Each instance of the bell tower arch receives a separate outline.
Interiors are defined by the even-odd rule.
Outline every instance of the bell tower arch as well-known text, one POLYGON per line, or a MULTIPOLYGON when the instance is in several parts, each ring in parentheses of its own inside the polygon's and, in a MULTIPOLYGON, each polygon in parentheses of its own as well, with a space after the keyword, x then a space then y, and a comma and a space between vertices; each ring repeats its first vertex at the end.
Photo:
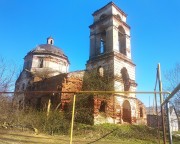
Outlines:
MULTIPOLYGON (((89 26, 90 30, 90 47, 89 60, 87 61, 86 68, 87 70, 91 70, 97 68, 102 67, 104 71, 104 74, 108 74, 114 77, 114 84, 113 87, 114 90, 118 90, 122 91, 128 89, 123 87, 127 86, 127 82, 129 85, 129 89, 127 90, 133 91, 136 89, 135 76, 135 64, 132 62, 131 57, 130 31, 130 27, 126 22, 127 15, 119 8, 112 2, 111 2, 106 5, 92 14, 94 19, 94 20, 93 24, 89 26), (127 73, 128 73, 129 77, 128 81, 124 81, 122 74, 122 68, 126 69, 127 73), (118 79, 115 78, 116 77, 118 77, 118 79)), ((134 93, 129 95, 135 97, 134 93)))

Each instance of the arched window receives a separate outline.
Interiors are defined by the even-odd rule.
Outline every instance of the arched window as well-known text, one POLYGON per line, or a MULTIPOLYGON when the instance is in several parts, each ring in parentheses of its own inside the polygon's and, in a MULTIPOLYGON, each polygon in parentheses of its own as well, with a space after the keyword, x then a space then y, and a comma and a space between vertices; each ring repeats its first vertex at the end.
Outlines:
POLYGON ((143 110, 141 106, 140 108, 140 116, 142 119, 143 115, 143 110))
POLYGON ((121 70, 122 79, 124 84, 124 91, 129 91, 130 87, 130 80, 128 72, 126 68, 124 66, 121 70))
POLYGON ((119 14, 117 14, 116 17, 117 19, 121 20, 121 18, 119 14))
POLYGON ((31 104, 31 100, 28 100, 27 102, 27 106, 28 104, 30 106, 31 104))
POLYGON ((23 103, 20 99, 19 104, 19 110, 22 110, 23 108, 23 103))
POLYGON ((43 68, 43 58, 40 58, 39 61, 39 68, 43 68))
POLYGON ((25 83, 23 83, 22 88, 22 90, 25 90, 25 83))
POLYGON ((100 46, 100 54, 103 54, 106 50, 106 31, 105 30, 101 33, 100 46))
POLYGON ((57 85, 57 89, 59 92, 62 88, 60 85, 57 85))
POLYGON ((102 14, 100 17, 100 20, 104 19, 104 18, 108 16, 106 14, 102 14))
POLYGON ((101 106, 100 104, 99 112, 105 112, 106 111, 106 107, 107 103, 105 101, 101 101, 101 106))
POLYGON ((63 109, 66 113, 69 109, 69 106, 67 102, 65 102, 63 108, 63 109))
POLYGON ((123 106, 123 111, 122 115, 123 113, 122 118, 125 123, 126 122, 131 123, 131 106, 129 101, 127 100, 126 99, 123 103, 122 108, 123 106))
POLYGON ((103 67, 100 66, 98 69, 98 72, 99 76, 103 77, 104 75, 104 71, 103 67))
POLYGON ((118 29, 118 39, 119 49, 120 53, 124 54, 125 56, 126 54, 126 36, 124 28, 121 26, 119 26, 118 29))
POLYGON ((41 108, 41 103, 42 99, 41 98, 37 98, 36 105, 37 110, 40 110, 41 108))

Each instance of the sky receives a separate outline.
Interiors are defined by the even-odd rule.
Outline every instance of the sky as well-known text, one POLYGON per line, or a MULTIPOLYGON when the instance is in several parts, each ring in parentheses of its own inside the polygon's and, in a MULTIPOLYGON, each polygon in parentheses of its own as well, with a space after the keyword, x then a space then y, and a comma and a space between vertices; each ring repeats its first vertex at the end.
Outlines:
MULTIPOLYGON (((52 36, 54 39, 55 45, 61 48, 68 57, 70 61, 70 71, 83 70, 85 69, 85 64, 89 57, 89 38, 90 32, 89 27, 93 22, 93 18, 92 13, 110 2, 109 0, 32 0, 0 0, 0 56, 14 64, 19 70, 22 69, 24 56, 31 50, 40 44, 45 44, 47 37, 52 36)), ((168 70, 173 68, 176 63, 180 62, 180 0, 114 0, 113 2, 128 15, 127 19, 127 23, 131 28, 131 41, 132 59, 136 66, 136 81, 138 84, 137 91, 154 91, 157 64, 160 63, 161 67, 162 79, 163 86, 167 84, 163 84, 164 78, 164 73, 168 70)), ((143 101, 146 106, 151 105, 153 100, 150 95, 138 95, 137 97, 143 101)))

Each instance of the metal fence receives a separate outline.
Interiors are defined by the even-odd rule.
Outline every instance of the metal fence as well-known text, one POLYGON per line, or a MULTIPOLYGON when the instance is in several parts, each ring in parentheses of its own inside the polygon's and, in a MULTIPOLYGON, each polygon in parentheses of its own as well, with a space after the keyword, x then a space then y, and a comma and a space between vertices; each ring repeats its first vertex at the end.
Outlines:
MULTIPOLYGON (((170 102, 171 102, 171 101, 177 92, 180 91, 180 82, 178 86, 177 84, 177 86, 169 95, 163 102, 161 105, 161 107, 165 107, 163 106, 167 107, 165 108, 166 110, 166 114, 165 121, 167 122, 166 124, 168 132, 169 143, 171 144, 173 143, 172 138, 172 133, 173 129, 178 129, 179 118, 178 113, 177 115, 176 110, 173 106, 170 102), (170 104, 171 104, 171 106, 170 108, 170 104), (174 116, 173 114, 174 111, 174 116)), ((164 140, 164 143, 166 143, 166 140, 164 140)))
MULTIPOLYGON (((87 91, 71 92, 51 91, 47 91, 19 92, 13 93, 15 92, 0 92, 1 100, 1 107, 0 111, 1 115, 0 121, 2 127, 6 128, 10 127, 14 127, 22 129, 28 129, 30 128, 37 132, 37 130, 35 126, 32 125, 37 125, 38 123, 34 124, 33 121, 36 122, 35 119, 40 116, 43 124, 44 121, 44 126, 43 128, 51 129, 51 134, 53 134, 53 129, 57 130, 55 125, 56 125, 54 117, 50 114, 61 117, 63 115, 60 115, 56 113, 51 113, 50 108, 52 107, 51 103, 52 101, 56 102, 56 99, 49 99, 51 98, 58 97, 62 97, 62 94, 69 94, 69 97, 66 99, 60 98, 65 102, 69 101, 73 102, 71 106, 69 111, 71 116, 64 117, 64 114, 63 117, 58 122, 62 121, 67 118, 67 119, 71 118, 71 122, 70 120, 68 124, 63 123, 59 124, 59 126, 64 128, 64 133, 69 133, 70 135, 70 144, 72 144, 73 140, 73 133, 76 103, 76 98, 83 96, 80 94, 94 94, 92 95, 100 94, 98 95, 118 94, 120 95, 125 93, 148 94, 166 94, 170 95, 168 97, 161 105, 162 106, 168 102, 179 89, 180 87, 179 85, 172 93, 159 91, 161 92, 137 92, 107 91, 87 91), (37 102, 38 104, 38 98, 35 96, 40 95, 46 97, 48 97, 48 102, 45 109, 42 111, 39 109, 43 107, 35 106, 36 110, 37 108, 39 112, 30 114, 32 113, 28 112, 29 111, 33 111, 28 107, 29 101, 29 99, 27 99, 23 96, 29 97, 27 96, 32 95, 37 98, 36 104, 37 102), (22 100, 18 101, 18 105, 16 105, 11 101, 15 101, 14 96, 15 96, 18 95, 22 98, 20 99, 22 100), (49 126, 46 122, 48 121, 48 116, 50 120, 51 119, 50 124, 49 126), (24 105, 25 100, 26 101, 26 105, 24 105), (30 125, 29 120, 32 121, 30 125)), ((59 107, 59 103, 56 103, 56 105, 53 109, 55 112, 59 107)), ((158 133, 154 137, 160 144, 160 137, 156 137, 158 133)), ((172 136, 170 132, 169 130, 170 141, 171 143, 172 139, 172 136)), ((66 105, 63 105, 64 109, 66 109, 66 105)), ((166 139, 165 138, 164 143, 166 143, 166 139)), ((155 123, 159 123, 156 120, 155 123)), ((168 125, 170 125, 168 120, 168 125)), ((165 134, 166 136, 166 131, 165 134)))

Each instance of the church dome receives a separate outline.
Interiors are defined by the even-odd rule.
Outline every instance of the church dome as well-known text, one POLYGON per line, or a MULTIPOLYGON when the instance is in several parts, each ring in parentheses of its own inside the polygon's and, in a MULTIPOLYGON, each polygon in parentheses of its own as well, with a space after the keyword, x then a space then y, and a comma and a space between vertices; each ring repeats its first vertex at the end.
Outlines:
POLYGON ((54 40, 51 36, 47 38, 47 44, 41 44, 37 46, 26 55, 28 55, 32 54, 32 55, 36 54, 43 55, 53 55, 55 56, 67 58, 67 57, 64 53, 62 49, 56 46, 54 46, 54 40))
POLYGON ((24 58, 24 69, 26 69, 30 71, 40 71, 48 69, 53 71, 57 71, 59 73, 67 73, 69 69, 69 65, 70 63, 67 56, 64 53, 62 49, 55 46, 54 45, 54 40, 52 37, 48 37, 47 39, 47 43, 45 44, 41 44, 37 46, 29 52, 27 54, 24 58))
POLYGON ((64 55, 65 56, 63 51, 61 51, 63 50, 51 44, 41 44, 39 45, 34 49, 31 51, 29 52, 35 54, 35 53, 38 54, 38 53, 41 54, 53 54, 59 56, 63 56, 64 55))
POLYGON ((51 55, 59 57, 66 59, 67 59, 68 63, 69 63, 68 57, 65 55, 62 49, 56 46, 54 46, 54 40, 51 36, 47 38, 47 44, 41 44, 35 47, 34 49, 27 53, 28 54, 24 57, 26 58, 26 56, 33 55, 51 55))

